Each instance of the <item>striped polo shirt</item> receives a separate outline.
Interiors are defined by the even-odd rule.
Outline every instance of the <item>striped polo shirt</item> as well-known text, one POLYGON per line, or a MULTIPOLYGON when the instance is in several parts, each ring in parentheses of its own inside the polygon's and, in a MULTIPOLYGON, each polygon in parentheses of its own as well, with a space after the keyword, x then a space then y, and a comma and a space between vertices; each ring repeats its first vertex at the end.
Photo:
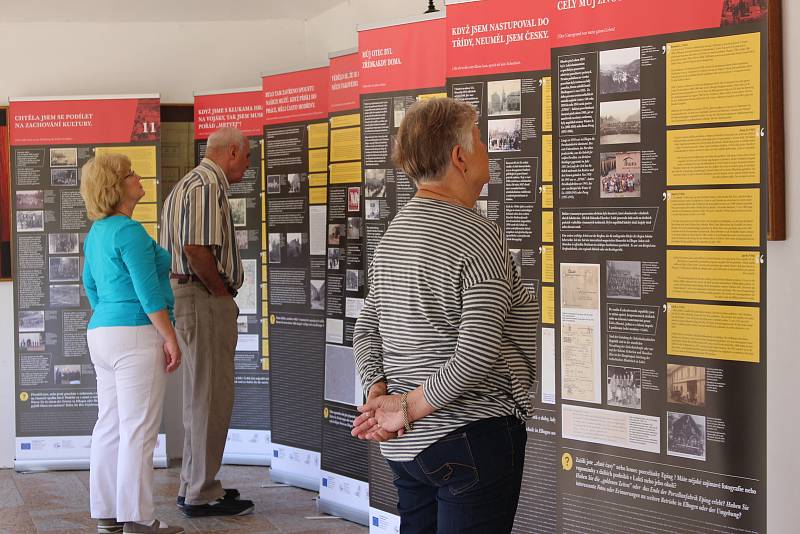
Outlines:
POLYGON ((385 458, 397 461, 408 461, 437 440, 467 423, 491 417, 513 415, 526 420, 533 412, 532 390, 536 376, 536 340, 540 309, 534 297, 523 285, 499 227, 471 210, 439 200, 414 197, 396 216, 378 245, 370 270, 370 290, 355 329, 353 350, 365 393, 377 381, 386 380, 391 394, 407 392, 422 384, 426 400, 437 410, 414 423, 414 429, 405 436, 380 444, 385 458))
POLYGON ((229 184, 223 170, 212 160, 204 158, 201 163, 178 182, 169 194, 163 206, 160 237, 161 245, 172 254, 172 272, 176 274, 192 274, 187 257, 183 252, 183 245, 202 245, 210 247, 217 262, 218 271, 229 286, 239 290, 243 282, 243 270, 239 248, 236 246, 234 226, 227 197, 229 184))

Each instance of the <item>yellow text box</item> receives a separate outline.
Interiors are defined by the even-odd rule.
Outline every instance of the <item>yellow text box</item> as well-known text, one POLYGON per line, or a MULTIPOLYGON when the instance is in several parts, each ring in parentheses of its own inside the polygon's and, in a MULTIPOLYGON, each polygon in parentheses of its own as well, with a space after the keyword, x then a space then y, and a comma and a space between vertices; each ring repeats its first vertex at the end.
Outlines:
POLYGON ((546 209, 553 209, 553 185, 552 184, 548 185, 542 185, 542 207, 546 209))
POLYGON ((308 125, 308 145, 310 149, 326 147, 328 146, 328 125, 327 121, 322 123, 317 123, 308 125))
POLYGON ((666 88, 667 125, 711 123, 760 120, 760 33, 736 35, 677 42, 667 44, 666 88))
POLYGON ((542 211, 542 243, 550 243, 554 242, 554 228, 553 215, 554 215, 552 211, 542 211))
POLYGON ((555 324, 555 294, 553 286, 542 286, 541 319, 542 323, 547 324, 555 324))
POLYGON ((546 132, 552 131, 552 81, 551 77, 542 77, 542 130, 546 132))
POLYGON ((358 126, 361 124, 360 113, 337 116, 330 118, 330 126, 332 129, 339 128, 358 126))
POLYGON ((760 359, 759 308, 753 307, 674 303, 669 303, 667 311, 667 353, 674 355, 758 363, 760 359))
POLYGON ((543 183, 553 183, 553 161, 552 159, 553 139, 552 135, 542 135, 542 179, 543 183))
POLYGON ((436 98, 446 98, 448 93, 444 92, 439 92, 437 93, 421 94, 416 97, 417 101, 423 101, 436 98))
POLYGON ((141 222, 157 222, 158 218, 157 208, 157 204, 153 203, 140 203, 136 205, 132 214, 132 219, 141 222))
POLYGON ((141 177, 146 178, 153 178, 157 177, 157 167, 156 146, 115 146, 113 147, 98 147, 94 150, 96 155, 115 153, 126 155, 130 160, 132 169, 141 177))
POLYGON ((667 186, 700 185, 750 184, 760 183, 760 125, 680 130, 667 131, 667 186))
POLYGON ((319 205, 327 203, 327 187, 318 187, 314 188, 309 188, 309 203, 313 205, 319 205))
POLYGON ((319 172, 326 172, 328 164, 328 153, 327 148, 325 149, 309 150, 308 163, 310 173, 319 172))
POLYGON ((327 184, 328 177, 327 173, 314 173, 309 175, 309 187, 315 187, 326 186, 327 184))
POLYGON ((330 165, 329 171, 330 177, 330 184, 360 183, 362 179, 361 175, 362 169, 362 165, 360 161, 354 161, 356 162, 344 163, 337 163, 330 165))
POLYGON ((761 192, 757 189, 715 189, 713 190, 672 190, 668 192, 667 209, 667 244, 673 246, 759 246, 760 242, 759 197, 761 192))
POLYGON ((760 302, 760 252, 747 251, 667 250, 667 297, 671 299, 686 299, 720 301, 760 302))
POLYGON ((554 283, 554 247, 551 245, 542 245, 542 281, 546 283, 554 283))
POLYGON ((361 160, 361 127, 354 127, 331 131, 331 146, 330 161, 335 162, 361 160))
POLYGON ((157 202, 157 183, 156 179, 142 179, 141 184, 144 190, 145 194, 139 202, 146 203, 153 203, 157 202))

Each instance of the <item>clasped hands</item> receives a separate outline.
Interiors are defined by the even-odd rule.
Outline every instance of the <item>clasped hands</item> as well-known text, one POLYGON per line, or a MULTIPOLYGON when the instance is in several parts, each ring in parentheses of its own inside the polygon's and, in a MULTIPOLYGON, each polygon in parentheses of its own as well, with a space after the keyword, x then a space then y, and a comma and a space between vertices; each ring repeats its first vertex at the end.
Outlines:
POLYGON ((404 429, 400 395, 389 395, 386 382, 378 382, 371 387, 369 391, 366 404, 357 408, 361 414, 354 420, 351 435, 359 439, 383 442, 403 435, 404 429))

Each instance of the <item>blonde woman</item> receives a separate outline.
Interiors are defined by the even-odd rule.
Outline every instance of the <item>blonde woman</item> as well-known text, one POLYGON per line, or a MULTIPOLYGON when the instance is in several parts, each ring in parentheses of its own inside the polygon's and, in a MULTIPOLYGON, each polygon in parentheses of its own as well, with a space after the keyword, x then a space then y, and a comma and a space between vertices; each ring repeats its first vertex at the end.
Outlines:
POLYGON ((96 371, 99 411, 92 437, 90 468, 90 505, 92 517, 98 519, 98 533, 140 533, 181 534, 184 528, 169 527, 154 517, 152 459, 161 417, 167 374, 180 367, 181 356, 173 324, 172 310, 174 299, 169 282, 170 255, 149 236, 141 224, 131 219, 135 206, 145 194, 139 178, 126 156, 118 154, 98 155, 83 166, 80 190, 90 219, 94 221, 85 241, 83 281, 93 312, 88 328, 88 347, 96 371))

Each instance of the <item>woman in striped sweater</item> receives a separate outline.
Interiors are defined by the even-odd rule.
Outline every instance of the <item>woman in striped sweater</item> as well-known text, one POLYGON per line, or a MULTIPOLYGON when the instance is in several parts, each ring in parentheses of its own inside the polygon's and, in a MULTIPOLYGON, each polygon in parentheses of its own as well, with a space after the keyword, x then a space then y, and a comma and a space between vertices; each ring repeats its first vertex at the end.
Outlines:
POLYGON ((524 421, 533 411, 531 392, 535 378, 535 352, 539 310, 535 299, 522 284, 499 227, 472 210, 489 176, 488 152, 476 125, 476 111, 468 104, 444 98, 417 103, 408 110, 398 132, 394 160, 417 185, 417 194, 395 217, 378 246, 369 273, 370 291, 354 332, 354 351, 367 400, 353 426, 353 436, 381 442, 381 450, 395 475, 402 533, 433 532, 511 532, 519 495, 526 439, 524 421))

